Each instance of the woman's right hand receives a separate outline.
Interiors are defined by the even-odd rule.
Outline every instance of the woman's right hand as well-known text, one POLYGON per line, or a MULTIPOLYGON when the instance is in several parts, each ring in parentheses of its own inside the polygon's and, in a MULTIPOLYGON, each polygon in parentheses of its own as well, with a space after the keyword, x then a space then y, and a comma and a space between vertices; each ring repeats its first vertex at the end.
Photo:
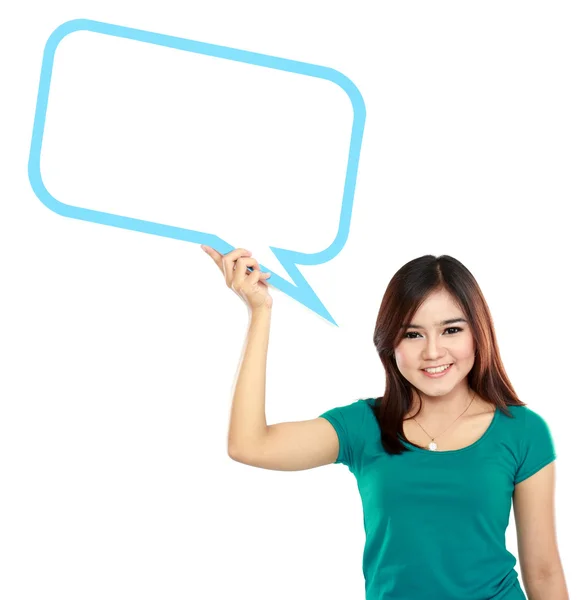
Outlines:
POLYGON ((273 300, 268 290, 268 286, 265 280, 272 275, 268 272, 262 272, 256 259, 251 258, 251 252, 242 248, 238 248, 224 255, 209 246, 201 245, 202 249, 211 257, 224 275, 226 284, 230 288, 243 300, 252 311, 259 309, 272 307, 273 300), (248 271, 247 267, 253 267, 253 271, 248 271))

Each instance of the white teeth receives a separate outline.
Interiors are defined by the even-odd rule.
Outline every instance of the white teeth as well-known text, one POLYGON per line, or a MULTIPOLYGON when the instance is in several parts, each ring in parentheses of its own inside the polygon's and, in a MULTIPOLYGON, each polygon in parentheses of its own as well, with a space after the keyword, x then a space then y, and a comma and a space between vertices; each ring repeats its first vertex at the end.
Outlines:
POLYGON ((450 365, 446 365, 441 367, 436 368, 432 368, 424 369, 426 372, 431 373, 438 373, 443 371, 447 369, 450 365))

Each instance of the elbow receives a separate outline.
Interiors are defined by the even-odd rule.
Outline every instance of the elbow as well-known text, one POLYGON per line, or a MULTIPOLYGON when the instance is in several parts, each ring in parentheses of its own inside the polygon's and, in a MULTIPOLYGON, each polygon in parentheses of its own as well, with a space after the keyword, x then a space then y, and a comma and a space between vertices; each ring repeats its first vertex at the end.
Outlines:
POLYGON ((228 455, 231 460, 233 460, 237 462, 243 462, 242 457, 241 459, 241 454, 238 450, 231 446, 229 446, 228 449, 228 455))

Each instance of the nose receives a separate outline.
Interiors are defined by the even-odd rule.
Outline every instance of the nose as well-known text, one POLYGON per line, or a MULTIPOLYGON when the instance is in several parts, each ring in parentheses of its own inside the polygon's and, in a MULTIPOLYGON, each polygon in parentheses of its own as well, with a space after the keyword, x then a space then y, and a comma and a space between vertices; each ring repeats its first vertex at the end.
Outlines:
POLYGON ((428 361, 433 361, 438 359, 444 355, 444 350, 442 345, 440 336, 438 334, 437 336, 429 335, 423 351, 424 359, 428 361))

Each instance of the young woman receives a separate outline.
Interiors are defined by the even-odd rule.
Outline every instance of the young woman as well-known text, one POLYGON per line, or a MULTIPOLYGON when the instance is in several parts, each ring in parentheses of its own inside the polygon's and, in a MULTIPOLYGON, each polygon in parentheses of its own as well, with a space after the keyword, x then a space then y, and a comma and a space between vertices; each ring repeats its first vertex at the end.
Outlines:
POLYGON ((569 600, 556 539, 554 507, 555 451, 552 436, 544 419, 519 400, 502 365, 490 311, 475 279, 466 267, 450 256, 423 256, 407 263, 392 278, 382 300, 373 339, 387 376, 384 396, 364 399, 332 408, 313 420, 267 425, 265 414, 265 370, 272 301, 266 282, 268 278, 247 250, 237 249, 224 256, 203 245, 225 276, 226 284, 240 296, 250 309, 250 328, 234 395, 229 432, 229 456, 240 462, 265 469, 302 470, 333 463, 345 464, 356 478, 362 501, 366 539, 363 562, 366 600, 569 600), (511 504, 514 508, 521 572, 527 595, 523 592, 515 569, 516 559, 504 546, 511 504))

